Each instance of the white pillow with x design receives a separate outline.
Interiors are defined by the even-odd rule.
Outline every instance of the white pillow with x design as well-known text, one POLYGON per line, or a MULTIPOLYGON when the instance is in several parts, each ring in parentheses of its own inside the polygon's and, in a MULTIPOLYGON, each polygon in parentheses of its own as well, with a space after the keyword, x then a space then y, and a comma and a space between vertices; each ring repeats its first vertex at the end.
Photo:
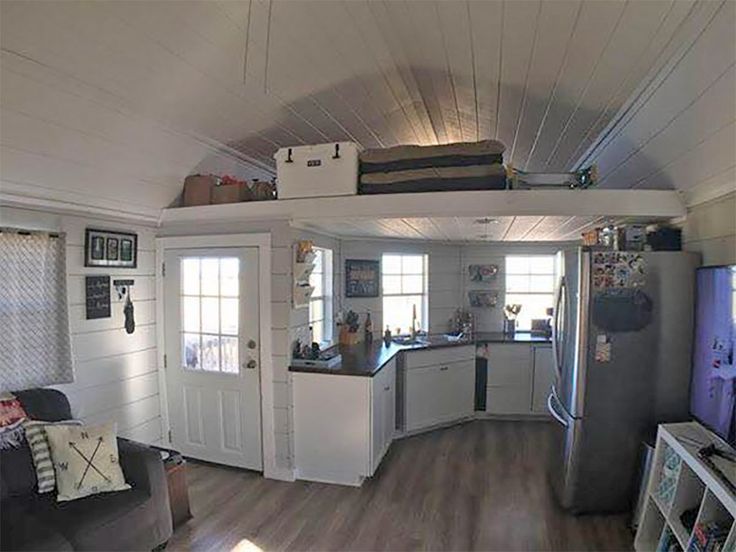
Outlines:
POLYGON ((72 500, 99 493, 126 490, 131 488, 125 481, 119 462, 115 423, 108 423, 96 426, 45 426, 57 483, 57 501, 62 502, 72 500))

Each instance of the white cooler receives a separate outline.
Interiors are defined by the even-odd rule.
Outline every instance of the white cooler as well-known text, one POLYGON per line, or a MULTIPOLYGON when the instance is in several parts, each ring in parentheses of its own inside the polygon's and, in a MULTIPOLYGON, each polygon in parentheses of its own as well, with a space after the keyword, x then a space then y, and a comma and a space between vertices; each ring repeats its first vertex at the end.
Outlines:
POLYGON ((289 199, 313 197, 357 195, 359 162, 358 157, 358 146, 351 141, 325 144, 280 148, 275 154, 277 173, 277 189, 278 199, 289 199))

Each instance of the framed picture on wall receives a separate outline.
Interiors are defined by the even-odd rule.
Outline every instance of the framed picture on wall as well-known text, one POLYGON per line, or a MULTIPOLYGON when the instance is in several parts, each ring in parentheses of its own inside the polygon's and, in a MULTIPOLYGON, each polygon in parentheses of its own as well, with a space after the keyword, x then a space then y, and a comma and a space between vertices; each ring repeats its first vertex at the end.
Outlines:
POLYGON ((380 291, 380 262, 375 260, 359 260, 349 259, 345 261, 345 296, 349 298, 372 298, 379 297, 380 291))
POLYGON ((88 267, 137 268, 137 234, 126 232, 88 228, 85 231, 84 266, 88 267))

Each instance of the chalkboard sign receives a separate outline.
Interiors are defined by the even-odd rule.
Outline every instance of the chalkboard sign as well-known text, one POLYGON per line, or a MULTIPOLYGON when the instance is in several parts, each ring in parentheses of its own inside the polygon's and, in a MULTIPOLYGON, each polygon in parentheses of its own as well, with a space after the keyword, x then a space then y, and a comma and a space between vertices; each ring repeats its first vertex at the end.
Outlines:
POLYGON ((109 318, 111 315, 111 297, 110 276, 86 276, 85 281, 86 313, 86 319, 92 319, 109 318))
POLYGON ((379 297, 380 273, 380 265, 379 261, 367 260, 353 260, 347 259, 345 263, 346 284, 345 293, 346 297, 362 298, 375 297, 379 297))

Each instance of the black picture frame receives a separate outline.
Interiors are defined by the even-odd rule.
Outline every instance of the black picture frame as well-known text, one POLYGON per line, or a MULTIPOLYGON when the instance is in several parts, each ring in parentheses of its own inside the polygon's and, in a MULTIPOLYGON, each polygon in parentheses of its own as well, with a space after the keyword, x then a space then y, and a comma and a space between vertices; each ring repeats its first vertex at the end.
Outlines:
POLYGON ((380 296, 380 261, 372 260, 346 259, 345 264, 345 296, 349 298, 375 298, 380 296))
POLYGON ((138 238, 136 233, 113 230, 85 228, 84 267, 133 268, 137 268, 138 249, 137 248, 138 238))

